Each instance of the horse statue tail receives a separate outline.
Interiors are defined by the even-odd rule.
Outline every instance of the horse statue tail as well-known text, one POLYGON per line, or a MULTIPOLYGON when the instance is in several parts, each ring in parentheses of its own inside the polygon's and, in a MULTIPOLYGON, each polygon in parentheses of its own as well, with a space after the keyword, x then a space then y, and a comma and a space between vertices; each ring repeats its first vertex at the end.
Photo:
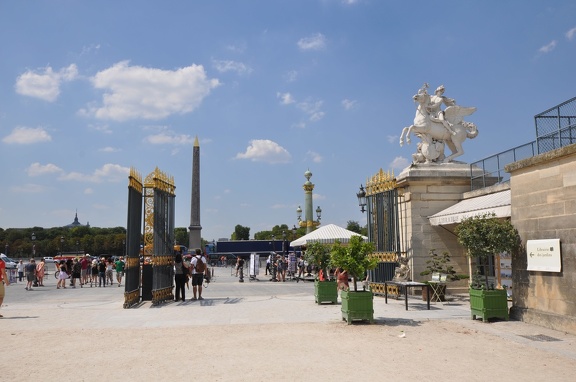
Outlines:
POLYGON ((478 130, 475 124, 470 122, 462 121, 461 124, 465 127, 466 131, 467 135, 466 133, 467 138, 472 139, 478 136, 478 130))

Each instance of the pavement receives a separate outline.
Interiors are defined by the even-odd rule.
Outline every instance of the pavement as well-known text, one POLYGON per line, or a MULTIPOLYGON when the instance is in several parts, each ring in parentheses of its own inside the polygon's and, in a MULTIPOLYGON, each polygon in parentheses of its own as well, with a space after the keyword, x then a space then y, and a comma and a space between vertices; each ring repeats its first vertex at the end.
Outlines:
MULTIPOLYGON (((192 289, 186 291, 186 302, 168 302, 157 306, 144 302, 130 309, 123 309, 124 288, 115 284, 105 287, 86 286, 56 290, 56 279, 51 271, 46 277, 44 287, 37 287, 30 291, 25 290, 25 283, 16 283, 6 287, 6 296, 0 312, 5 317, 0 320, 0 338, 25 334, 32 330, 36 333, 58 332, 83 333, 88 328, 96 328, 101 331, 118 334, 124 331, 143 329, 150 331, 157 329, 172 332, 190 328, 202 328, 208 333, 242 333, 241 327, 263 332, 280 327, 306 331, 310 335, 327 330, 326 342, 334 331, 347 336, 359 331, 364 334, 386 332, 388 337, 420 335, 423 341, 450 341, 445 332, 472 333, 485 339, 488 344, 501 341, 503 347, 512 345, 530 354, 542 354, 562 362, 571 373, 576 365, 576 336, 517 321, 495 321, 488 323, 471 319, 467 295, 449 296, 449 301, 432 303, 429 311, 421 297, 410 296, 407 311, 402 299, 374 297, 374 324, 356 323, 349 326, 341 319, 340 304, 314 304, 314 282, 288 280, 284 282, 270 282, 270 276, 259 274, 254 281, 247 277, 240 283, 231 268, 215 267, 213 280, 203 292, 204 301, 191 301, 192 289), (429 332, 424 336, 425 327, 429 332)), ((237 374, 215 374, 213 380, 246 380, 237 374)), ((15 352, 12 356, 16 360, 19 353, 27 354, 26 350, 10 342, 15 352)), ((456 344, 446 347, 447 351, 463 344, 459 339, 456 344)), ((278 348, 268 346, 260 355, 278 348)), ((10 377, 21 378, 19 371, 10 377)), ((219 347, 225 346, 226 340, 221 340, 219 347)), ((359 344, 358 352, 367 346, 359 344)), ((289 340, 281 340, 280 347, 289 340)), ((253 336, 260 338, 260 332, 253 336)), ((295 380, 289 378, 278 380, 295 380)))

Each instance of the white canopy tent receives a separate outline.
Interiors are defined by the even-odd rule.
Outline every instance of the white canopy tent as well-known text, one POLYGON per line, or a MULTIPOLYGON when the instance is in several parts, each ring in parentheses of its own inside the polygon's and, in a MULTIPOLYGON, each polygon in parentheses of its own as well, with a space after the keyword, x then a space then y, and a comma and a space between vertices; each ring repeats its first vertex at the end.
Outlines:
POLYGON ((337 240, 343 243, 348 243, 352 236, 362 236, 363 240, 367 240, 367 237, 333 224, 329 224, 319 228, 314 231, 291 242, 289 246, 298 247, 317 242, 329 244, 333 243, 337 240))

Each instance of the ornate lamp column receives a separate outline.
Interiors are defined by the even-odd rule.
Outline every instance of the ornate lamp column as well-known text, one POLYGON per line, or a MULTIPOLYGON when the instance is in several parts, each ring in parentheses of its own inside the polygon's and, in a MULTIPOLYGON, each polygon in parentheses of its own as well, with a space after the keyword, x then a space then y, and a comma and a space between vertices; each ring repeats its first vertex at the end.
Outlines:
POLYGON ((318 206, 316 210, 317 218, 316 222, 313 219, 313 201, 312 192, 314 188, 314 184, 309 181, 313 174, 308 170, 307 170, 304 175, 307 180, 304 184, 303 188, 305 192, 305 220, 301 220, 302 210, 300 206, 299 206, 296 212, 300 227, 306 227, 306 233, 312 232, 314 228, 320 225, 320 223, 322 209, 318 206))

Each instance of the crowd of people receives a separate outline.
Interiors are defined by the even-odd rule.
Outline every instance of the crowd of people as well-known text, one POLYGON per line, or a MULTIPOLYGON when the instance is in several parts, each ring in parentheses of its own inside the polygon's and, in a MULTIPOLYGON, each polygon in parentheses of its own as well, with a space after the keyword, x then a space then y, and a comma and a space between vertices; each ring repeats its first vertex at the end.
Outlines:
MULTIPOLYGON (((54 262, 57 281, 56 289, 67 289, 67 281, 69 281, 69 287, 76 288, 77 285, 82 288, 88 285, 91 287, 101 287, 112 286, 114 283, 114 270, 116 273, 116 284, 120 288, 124 274, 125 264, 123 257, 115 259, 111 257, 107 258, 92 258, 89 254, 82 257, 71 258, 54 262)), ((26 265, 21 259, 17 266, 18 278, 19 282, 26 280, 26 290, 33 290, 32 287, 43 287, 46 273, 46 263, 43 257, 38 263, 32 258, 26 265)))

